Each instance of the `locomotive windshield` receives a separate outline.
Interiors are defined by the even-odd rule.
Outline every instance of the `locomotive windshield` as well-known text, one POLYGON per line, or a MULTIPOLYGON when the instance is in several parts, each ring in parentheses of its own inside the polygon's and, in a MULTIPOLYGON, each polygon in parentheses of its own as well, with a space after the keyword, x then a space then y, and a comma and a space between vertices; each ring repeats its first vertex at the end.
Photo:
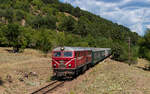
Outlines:
POLYGON ((64 52, 64 57, 72 57, 72 52, 64 52))
POLYGON ((61 52, 54 52, 53 56, 56 57, 60 57, 61 56, 61 52))

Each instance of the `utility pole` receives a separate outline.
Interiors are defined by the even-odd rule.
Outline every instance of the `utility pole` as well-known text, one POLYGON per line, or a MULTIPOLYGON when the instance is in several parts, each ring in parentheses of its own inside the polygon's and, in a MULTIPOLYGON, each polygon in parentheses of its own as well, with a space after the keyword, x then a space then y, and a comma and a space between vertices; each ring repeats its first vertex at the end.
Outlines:
POLYGON ((129 67, 131 64, 131 40, 129 36, 128 38, 128 59, 129 67))

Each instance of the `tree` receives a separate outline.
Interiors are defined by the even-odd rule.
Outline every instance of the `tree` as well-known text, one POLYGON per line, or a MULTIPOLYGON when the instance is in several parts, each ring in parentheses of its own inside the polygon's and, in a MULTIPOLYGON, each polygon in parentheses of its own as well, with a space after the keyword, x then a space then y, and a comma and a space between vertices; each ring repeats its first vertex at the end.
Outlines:
POLYGON ((66 17, 65 15, 64 19, 61 20, 59 26, 58 25, 58 30, 63 31, 72 32, 74 30, 75 26, 75 21, 76 23, 75 19, 70 16, 66 17))
POLYGON ((56 29, 56 19, 57 21, 56 17, 52 16, 47 16, 43 17, 39 16, 38 16, 34 17, 34 18, 30 24, 31 24, 33 28, 37 29, 42 28, 55 29, 56 29))
POLYGON ((39 10, 43 5, 43 2, 40 0, 33 0, 32 3, 34 5, 38 7, 39 10))
POLYGON ((39 30, 39 36, 36 38, 38 38, 36 42, 36 48, 42 51, 46 54, 52 49, 52 46, 51 39, 49 31, 45 30, 41 30, 40 32, 39 30))
POLYGON ((77 7, 74 9, 73 10, 72 16, 73 15, 76 17, 80 17, 81 15, 81 11, 79 7, 77 7))
POLYGON ((26 40, 24 36, 24 28, 19 26, 20 25, 14 24, 8 24, 7 27, 3 28, 2 32, 3 31, 5 35, 5 38, 6 36, 7 40, 9 43, 8 45, 13 47, 13 52, 19 52, 25 48, 26 46, 26 40))
POLYGON ((20 21, 25 18, 26 15, 24 11, 18 9, 18 10, 15 11, 15 17, 13 18, 16 18, 16 21, 20 21))
MULTIPOLYGON (((16 9, 20 9, 24 11, 29 12, 30 10, 30 5, 28 0, 15 0, 10 2, 13 2, 12 6, 16 9)), ((31 1, 32 1, 33 0, 31 0, 31 1)))
POLYGON ((86 18, 87 17, 81 16, 78 21, 78 24, 77 24, 73 33, 79 34, 83 37, 85 37, 87 34, 88 36, 88 34, 92 29, 90 27, 90 21, 86 18))
POLYGON ((5 45, 6 47, 5 43, 6 45, 6 39, 4 35, 4 33, 1 29, 0 27, 0 46, 1 46, 5 45))
POLYGON ((73 7, 74 6, 70 6, 72 5, 67 3, 63 4, 65 3, 60 3, 58 7, 58 8, 61 12, 72 13, 73 7))
POLYGON ((150 30, 147 30, 143 38, 142 37, 139 41, 140 48, 139 49, 139 54, 140 56, 149 60, 150 60, 150 44, 149 46, 150 42, 150 30))
POLYGON ((46 4, 59 3, 59 0, 41 0, 44 1, 42 2, 46 4))

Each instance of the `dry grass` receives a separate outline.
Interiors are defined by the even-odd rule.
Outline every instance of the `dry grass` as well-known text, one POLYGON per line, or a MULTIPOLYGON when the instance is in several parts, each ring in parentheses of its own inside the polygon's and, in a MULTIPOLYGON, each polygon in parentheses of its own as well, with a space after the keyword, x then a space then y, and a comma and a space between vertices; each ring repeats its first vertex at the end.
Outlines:
POLYGON ((52 74, 51 66, 50 61, 51 61, 50 56, 50 54, 48 55, 49 57, 46 58, 40 51, 38 51, 31 49, 25 49, 24 53, 20 53, 16 54, 17 53, 11 53, 7 51, 11 51, 11 48, 0 48, 0 76, 3 82, 4 82, 0 87, 0 94, 26 94, 32 91, 34 88, 46 83, 46 82, 50 77, 52 74), (26 74, 30 74, 28 73, 36 73, 36 75, 29 75, 29 77, 25 77, 26 74), (12 77, 8 79, 8 75, 12 77), (12 82, 9 82, 9 80, 12 80, 12 82))
POLYGON ((77 22, 78 20, 78 18, 69 14, 69 13, 64 12, 65 16, 69 16, 73 17, 77 22))
MULTIPOLYGON (((149 84, 150 78, 150 73, 149 71, 145 71, 134 66, 129 66, 126 64, 119 62, 114 61, 109 59, 107 59, 99 64, 93 68, 92 68, 90 72, 88 72, 85 74, 81 83, 76 85, 73 89, 69 90, 72 91, 68 94, 150 94, 150 82, 149 84)), ((139 62, 143 61, 141 60, 143 59, 139 59, 139 62)), ((147 63, 147 61, 144 61, 144 63, 147 63)), ((137 66, 141 65, 142 64, 138 64, 137 66)), ((77 79, 79 79, 78 77, 77 79)))

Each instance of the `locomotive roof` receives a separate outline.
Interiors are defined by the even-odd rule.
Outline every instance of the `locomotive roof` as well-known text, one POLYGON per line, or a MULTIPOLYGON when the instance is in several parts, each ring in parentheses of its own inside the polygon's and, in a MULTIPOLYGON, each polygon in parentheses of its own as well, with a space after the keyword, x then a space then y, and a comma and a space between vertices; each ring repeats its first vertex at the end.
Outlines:
POLYGON ((109 48, 99 48, 85 47, 58 47, 53 50, 54 51, 61 51, 61 48, 64 48, 64 51, 77 51, 90 50, 94 51, 107 50, 112 50, 109 48))
POLYGON ((64 48, 64 51, 79 51, 88 50, 92 50, 88 47, 58 47, 53 50, 54 51, 61 51, 61 48, 64 48))

